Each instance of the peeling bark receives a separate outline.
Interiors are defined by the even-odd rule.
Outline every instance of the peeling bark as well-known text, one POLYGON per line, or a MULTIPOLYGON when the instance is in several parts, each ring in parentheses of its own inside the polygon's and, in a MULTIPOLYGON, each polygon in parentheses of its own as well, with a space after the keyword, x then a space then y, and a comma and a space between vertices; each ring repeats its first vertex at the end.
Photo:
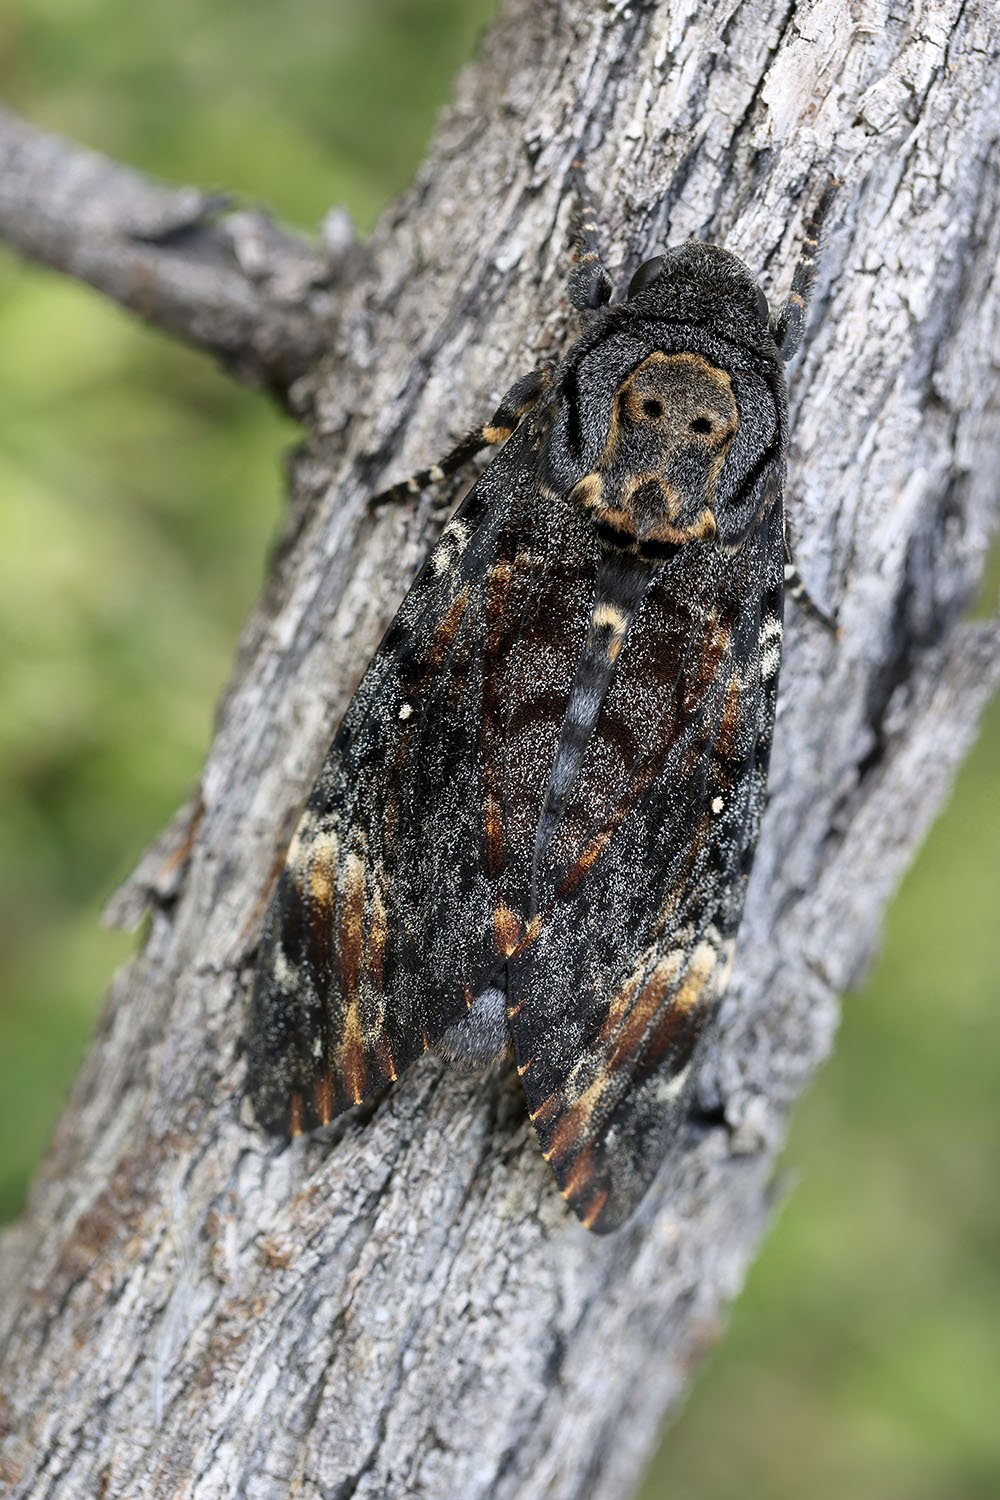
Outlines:
MULTIPOLYGON (((998 672, 1000 628, 962 623, 996 516, 998 449, 998 34, 989 9, 951 0, 897 11, 881 3, 588 4, 586 0, 510 0, 463 78, 413 187, 342 270, 334 318, 302 307, 296 358, 267 372, 308 433, 292 471, 292 510, 264 597, 248 622, 197 797, 120 900, 121 913, 151 903, 143 951, 116 980, 88 1058, 22 1219, 3 1238, 2 1477, 14 1497, 328 1497, 610 1497, 625 1494, 739 1284, 769 1215, 769 1183, 788 1108, 832 1043, 837 993, 864 971, 888 896, 942 798, 998 672), (793 371, 789 500, 801 570, 817 600, 839 612, 835 640, 791 609, 769 804, 726 1007, 699 1084, 719 1124, 686 1138, 634 1221, 607 1241, 587 1236, 557 1197, 510 1076, 463 1080, 428 1057, 334 1143, 310 1139, 278 1151, 252 1127, 243 1099, 243 1035, 253 954, 277 860, 342 708, 442 519, 430 499, 372 515, 365 496, 442 452, 522 372, 572 338, 563 289, 571 218, 570 163, 581 152, 612 263, 628 273, 659 246, 693 234, 724 243, 760 272, 773 301, 787 289, 804 214, 831 169, 843 179, 804 352, 793 371)), ((4 232, 25 251, 54 259, 29 231, 34 211, 23 183, 4 232)), ((199 260, 180 239, 171 253, 191 309, 178 331, 188 333, 198 309, 199 260)), ((57 262, 80 274, 98 232, 81 216, 57 262)), ((252 310, 241 347, 257 349, 252 310)))

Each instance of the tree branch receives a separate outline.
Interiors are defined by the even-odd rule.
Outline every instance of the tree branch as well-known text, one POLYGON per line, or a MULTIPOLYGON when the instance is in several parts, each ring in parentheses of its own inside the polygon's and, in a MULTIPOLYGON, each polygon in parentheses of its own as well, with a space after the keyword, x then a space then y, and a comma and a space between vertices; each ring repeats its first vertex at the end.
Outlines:
POLYGON ((191 188, 174 188, 36 128, 0 108, 0 237, 22 254, 80 278, 163 330, 216 354, 240 379, 284 393, 314 362, 328 340, 332 300, 329 287, 351 242, 346 215, 331 214, 323 242, 316 247, 280 229, 263 211, 232 211, 227 198, 191 188))
POLYGON ((975 6, 943 0, 933 14, 758 0, 691 7, 682 26, 672 5, 508 0, 442 124, 411 194, 387 213, 338 311, 337 369, 319 359, 296 386, 309 440, 293 466, 293 514, 264 599, 249 622, 196 802, 145 867, 124 906, 153 903, 144 950, 118 981, 23 1222, 2 1241, 6 1478, 13 1496, 356 1497, 612 1500, 626 1491, 742 1278, 769 1213, 769 1182, 788 1107, 831 1044, 838 989, 856 977, 872 948, 888 892, 932 816, 998 670, 997 627, 961 625, 996 515, 1000 213, 998 36, 975 6), (787 288, 804 214, 831 169, 843 179, 804 352, 792 374, 791 505, 802 574, 841 625, 836 639, 791 609, 768 808, 738 947, 733 984, 698 1084, 707 1119, 690 1130, 633 1222, 604 1241, 588 1236, 557 1198, 512 1078, 462 1079, 427 1057, 364 1120, 277 1152, 250 1123, 243 1100, 246 999, 265 904, 290 827, 354 685, 441 521, 429 500, 371 515, 365 497, 437 455, 519 375, 573 337, 564 297, 573 161, 581 153, 611 262, 628 272, 662 245, 695 233, 735 249, 778 297, 787 288))

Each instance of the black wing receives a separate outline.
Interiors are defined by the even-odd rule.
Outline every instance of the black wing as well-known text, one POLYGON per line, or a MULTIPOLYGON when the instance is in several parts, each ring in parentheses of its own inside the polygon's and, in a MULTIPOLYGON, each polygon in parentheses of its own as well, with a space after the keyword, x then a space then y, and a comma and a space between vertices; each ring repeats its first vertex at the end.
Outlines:
POLYGON ((272 905, 253 994, 249 1046, 249 1084, 260 1123, 277 1132, 299 1131, 323 1123, 388 1081, 462 1015, 523 942, 537 817, 577 656, 587 628, 597 557, 586 519, 563 500, 540 492, 534 473, 537 438, 526 423, 495 458, 446 530, 398 614, 354 697, 305 809, 272 905))
POLYGON ((600 1232, 615 1228, 634 1209, 663 1158, 688 1094, 695 1048, 725 988, 763 803, 780 656, 784 558, 780 488, 774 475, 775 502, 735 557, 701 544, 689 544, 661 572, 638 610, 567 812, 546 860, 538 939, 510 966, 509 1017, 528 1106, 543 1150, 567 1199, 585 1225, 600 1232))

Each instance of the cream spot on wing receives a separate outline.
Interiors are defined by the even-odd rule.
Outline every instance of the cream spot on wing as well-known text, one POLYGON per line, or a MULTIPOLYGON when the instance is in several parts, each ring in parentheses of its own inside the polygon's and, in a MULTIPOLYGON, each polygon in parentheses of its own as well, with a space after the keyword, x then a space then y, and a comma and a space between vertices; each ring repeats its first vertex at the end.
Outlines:
POLYGON ((335 835, 330 832, 316 834, 308 850, 309 892, 313 900, 321 906, 329 905, 334 899, 339 851, 339 841, 335 835))
POLYGON ((781 656, 781 648, 779 639, 773 639, 764 649, 761 656, 761 678, 766 680, 775 675, 779 669, 781 656))
POLYGON ((714 929, 709 928, 706 935, 707 940, 703 939, 693 951, 687 971, 673 998, 673 1005, 679 1010, 686 1013, 702 999, 703 992, 717 964, 717 953, 710 936, 714 929))
POLYGON ((313 863, 321 863, 333 866, 337 863, 339 852, 339 841, 335 833, 328 830, 314 834, 309 851, 310 857, 313 863))
POLYGON ((403 721, 409 719, 413 712, 413 705, 408 702, 403 702, 400 707, 398 715, 399 719, 403 721))
POLYGON ((455 516, 443 530, 439 543, 432 556, 432 567, 436 576, 442 576, 454 569, 458 559, 470 540, 472 528, 455 516))
POLYGON ((723 811, 725 805, 722 797, 718 796, 713 799, 711 806, 712 813, 718 815, 723 811))
POLYGON ((676 1100, 683 1092, 690 1074, 692 1065, 690 1061, 680 1072, 661 1080, 657 1085, 655 1093, 656 1102, 661 1105, 666 1105, 676 1100))
POLYGON ((286 991, 292 991, 298 988, 299 976, 297 967, 290 963, 281 945, 276 943, 272 953, 272 965, 275 978, 282 989, 286 991))
POLYGON ((303 815, 292 839, 287 856, 287 864, 294 869, 300 868, 311 851, 311 845, 315 834, 317 818, 315 812, 307 811, 303 815))
POLYGON ((783 632, 782 622, 777 618, 772 616, 763 621, 760 634, 761 662, 761 676, 765 681, 776 673, 780 664, 781 647, 783 632))
POLYGON ((467 545, 471 534, 469 526, 463 521, 457 518, 453 518, 442 532, 442 539, 446 539, 460 551, 467 545))

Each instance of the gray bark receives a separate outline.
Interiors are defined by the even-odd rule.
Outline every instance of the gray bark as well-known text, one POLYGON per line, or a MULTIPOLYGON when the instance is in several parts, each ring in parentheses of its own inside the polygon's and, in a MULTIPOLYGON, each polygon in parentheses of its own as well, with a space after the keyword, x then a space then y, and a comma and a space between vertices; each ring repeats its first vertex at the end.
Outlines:
MULTIPOLYGON (((97 1035, 22 1219, 3 1240, 3 1479, 15 1497, 486 1497, 615 1497, 626 1494, 743 1276, 769 1215, 769 1186, 788 1108, 832 1043, 839 991, 859 977, 874 947, 885 902, 944 794, 998 670, 998 625, 964 623, 996 512, 998 449, 998 37, 991 10, 951 0, 914 7, 834 3, 664 5, 510 0, 466 73, 410 194, 388 210, 367 249, 348 258, 288 369, 267 369, 309 436, 292 469, 290 518, 263 598, 248 622, 197 796, 141 867, 117 911, 151 910, 141 954, 115 981, 97 1035), (558 1199, 511 1078, 462 1079, 428 1057, 404 1076, 365 1124, 279 1151, 251 1125, 244 1101, 243 1031, 254 950, 277 861, 342 708, 442 519, 429 499, 372 515, 365 496, 433 458, 485 412, 511 380, 572 337, 563 288, 571 221, 570 163, 581 152, 611 261, 627 272, 661 244, 693 234, 723 242, 759 271, 773 301, 787 288, 806 211, 831 169, 842 179, 804 352, 791 374, 793 443, 789 495, 800 566, 817 601, 839 612, 836 638, 791 609, 769 805, 728 1000, 699 1085, 721 1122, 681 1149, 632 1224, 604 1241, 587 1235, 558 1199)), ((219 350, 210 308, 199 322, 199 282, 179 240, 170 267, 192 311, 182 331, 219 350)), ((7 225, 45 216, 47 181, 22 173, 7 225)), ((77 270, 93 235, 82 217, 59 263, 77 270)), ((42 238, 6 229, 22 249, 53 259, 42 238)))
POLYGON ((212 350, 233 372, 251 383, 270 386, 280 395, 319 358, 325 346, 330 282, 351 245, 341 216, 332 213, 319 246, 313 247, 280 229, 260 210, 235 210, 224 195, 162 185, 133 170, 35 128, 0 107, 0 235, 19 252, 74 275, 170 333, 212 350))

